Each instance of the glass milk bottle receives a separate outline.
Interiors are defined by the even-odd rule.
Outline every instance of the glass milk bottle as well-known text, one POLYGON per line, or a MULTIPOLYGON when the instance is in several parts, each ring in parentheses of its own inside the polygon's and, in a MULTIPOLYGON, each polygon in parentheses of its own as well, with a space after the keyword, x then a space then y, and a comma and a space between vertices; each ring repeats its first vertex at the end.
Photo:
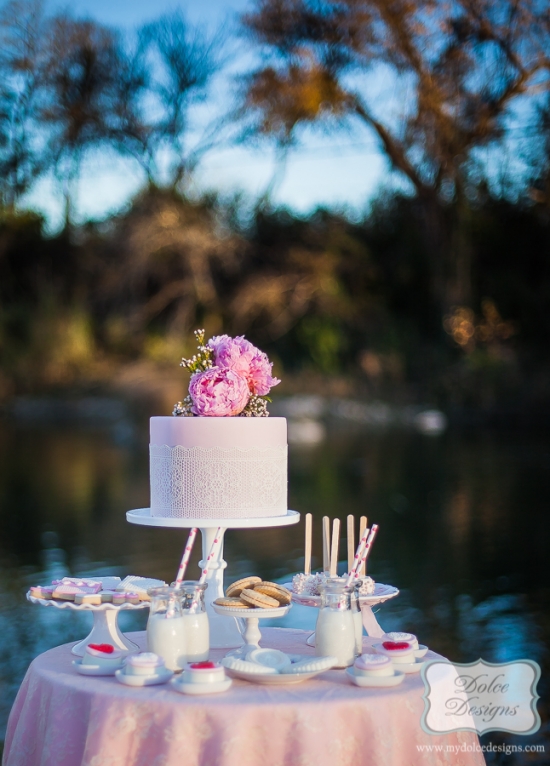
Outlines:
POLYGON ((150 589, 149 594, 151 598, 150 614, 147 625, 147 640, 148 650, 160 655, 164 660, 167 668, 177 672, 182 670, 187 662, 207 660, 209 651, 209 637, 208 620, 204 605, 204 591, 207 586, 192 581, 182 582, 179 589, 166 586, 150 589))
POLYGON ((333 656, 337 658, 336 667, 347 667, 353 664, 356 656, 356 630, 351 601, 353 591, 353 587, 346 587, 342 581, 329 579, 324 586, 320 586, 321 596, 321 605, 316 625, 315 640, 315 652, 317 656, 333 656))
POLYGON ((196 581, 182 581, 180 589, 183 594, 182 611, 185 627, 186 650, 185 648, 186 662, 200 662, 208 659, 209 653, 209 623, 204 600, 204 594, 208 584, 200 584, 196 581))

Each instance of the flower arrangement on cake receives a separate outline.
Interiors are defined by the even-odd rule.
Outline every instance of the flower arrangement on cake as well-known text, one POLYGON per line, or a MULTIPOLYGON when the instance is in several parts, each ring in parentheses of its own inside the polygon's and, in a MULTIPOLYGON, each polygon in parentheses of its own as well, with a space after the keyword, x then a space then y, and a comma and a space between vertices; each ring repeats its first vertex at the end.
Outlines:
POLYGON ((191 372, 188 394, 182 402, 177 402, 173 411, 173 416, 232 417, 268 417, 267 404, 271 401, 267 395, 281 381, 272 376, 272 364, 265 353, 260 350, 242 336, 233 338, 227 335, 215 336, 205 342, 205 332, 203 328, 194 332, 198 345, 197 353, 190 359, 183 358, 180 365, 191 372))

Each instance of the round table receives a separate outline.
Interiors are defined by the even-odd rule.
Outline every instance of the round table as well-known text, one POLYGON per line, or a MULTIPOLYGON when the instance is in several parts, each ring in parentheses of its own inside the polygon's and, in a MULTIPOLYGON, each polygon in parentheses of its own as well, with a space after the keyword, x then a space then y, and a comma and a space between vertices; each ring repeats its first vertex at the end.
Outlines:
MULTIPOLYGON (((226 694, 187 697, 176 692, 168 685, 137 688, 124 687, 112 677, 86 677, 78 674, 72 665, 71 645, 62 645, 39 656, 31 664, 17 696, 9 719, 3 766, 182 766, 304 766, 485 766, 476 734, 465 732, 430 737, 421 728, 423 682, 418 675, 407 676, 401 685, 390 689, 370 689, 353 687, 342 670, 333 670, 297 686, 263 686, 236 680, 226 694)), ((302 630, 267 628, 262 633, 262 644, 292 653, 314 654, 305 642, 309 633, 302 630)), ((131 634, 132 640, 145 650, 145 632, 131 634)), ((225 650, 211 650, 211 659, 224 657, 225 650)), ((365 636, 365 647, 372 641, 365 636)))

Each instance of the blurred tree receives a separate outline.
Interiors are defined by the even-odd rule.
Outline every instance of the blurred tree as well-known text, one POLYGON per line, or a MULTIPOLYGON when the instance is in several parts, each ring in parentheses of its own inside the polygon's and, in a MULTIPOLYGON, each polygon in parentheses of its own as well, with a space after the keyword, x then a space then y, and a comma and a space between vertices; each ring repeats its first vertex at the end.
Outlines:
POLYGON ((345 118, 356 118, 375 133, 393 168, 410 182, 420 205, 428 248, 434 305, 445 314, 453 304, 468 304, 472 301, 471 248, 468 239, 469 169, 477 148, 493 145, 505 135, 506 121, 518 100, 548 87, 550 64, 550 17, 547 0, 416 0, 326 0, 257 0, 256 10, 243 18, 250 38, 260 45, 265 58, 249 79, 244 104, 258 131, 275 136, 283 145, 292 143, 299 127, 311 124, 339 125, 345 118))
POLYGON ((0 205, 13 210, 16 203, 41 173, 48 162, 44 144, 39 134, 37 120, 37 112, 44 75, 45 63, 44 18, 44 4, 42 0, 13 0, 0 7, 0 205))
POLYGON ((136 46, 127 49, 119 74, 119 101, 117 109, 118 127, 116 139, 119 148, 135 157, 145 171, 149 184, 175 190, 188 174, 193 171, 201 157, 216 143, 220 142, 221 122, 207 118, 202 125, 196 117, 196 107, 207 98, 212 81, 224 62, 222 40, 219 34, 210 37, 203 31, 190 25, 180 11, 163 17, 141 28, 136 46))
POLYGON ((119 73, 122 51, 117 34, 108 28, 89 20, 75 20, 63 14, 50 20, 48 27, 47 52, 45 70, 45 98, 39 115, 49 131, 48 144, 54 166, 64 185, 66 225, 71 221, 71 208, 74 195, 74 185, 83 155, 87 150, 111 139, 118 129, 116 116, 119 94, 119 73))

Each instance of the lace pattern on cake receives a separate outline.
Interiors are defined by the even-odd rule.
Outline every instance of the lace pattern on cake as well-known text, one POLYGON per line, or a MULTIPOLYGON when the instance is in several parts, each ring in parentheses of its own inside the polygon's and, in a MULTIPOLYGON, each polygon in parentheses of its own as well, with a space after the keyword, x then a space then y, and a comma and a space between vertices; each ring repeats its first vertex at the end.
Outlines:
POLYGON ((287 447, 259 448, 230 448, 214 447, 210 448, 157 445, 150 445, 151 514, 158 517, 197 518, 215 518, 260 517, 287 514, 287 447))

